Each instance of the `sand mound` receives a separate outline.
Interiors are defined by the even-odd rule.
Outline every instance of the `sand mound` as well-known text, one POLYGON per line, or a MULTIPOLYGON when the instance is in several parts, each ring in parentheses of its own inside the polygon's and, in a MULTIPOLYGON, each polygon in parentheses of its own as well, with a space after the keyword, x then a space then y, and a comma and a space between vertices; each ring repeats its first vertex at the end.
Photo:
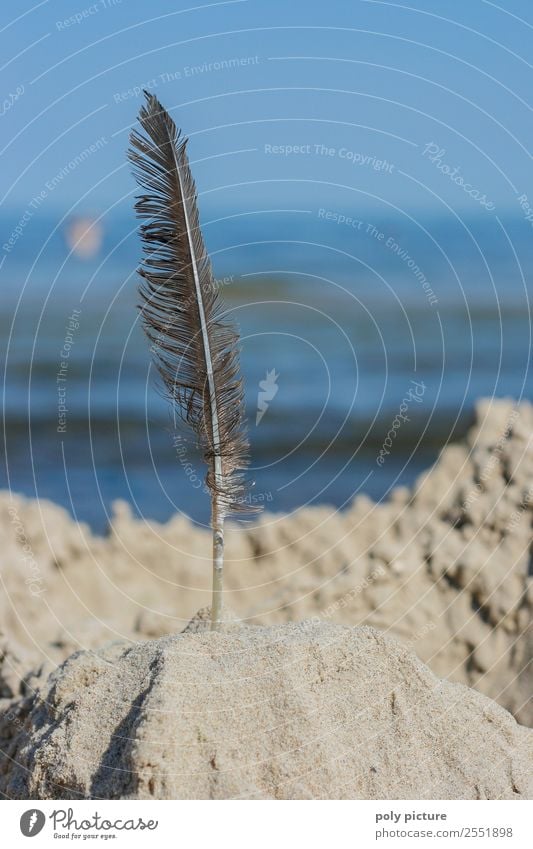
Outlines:
MULTIPOLYGON (((533 638, 528 630, 533 616, 533 586, 529 569, 533 500, 533 408, 527 402, 515 407, 511 401, 488 401, 478 404, 475 423, 465 442, 445 448, 434 468, 420 478, 412 490, 396 489, 388 502, 378 505, 361 496, 343 513, 328 507, 306 508, 289 515, 263 515, 257 526, 227 532, 227 603, 241 619, 256 624, 272 624, 314 617, 321 621, 371 625, 397 636, 439 675, 477 688, 513 712, 520 722, 533 724, 531 657, 533 638)), ((17 676, 43 663, 58 664, 77 649, 98 648, 111 639, 137 640, 179 633, 194 611, 210 602, 210 536, 179 515, 164 524, 135 520, 126 504, 117 504, 108 537, 98 538, 55 505, 0 493, 0 578, 0 628, 5 636, 4 687, 18 693, 17 676)))
POLYGON ((207 798, 308 799, 337 798, 512 799, 532 797, 533 732, 518 725, 504 709, 465 686, 440 681, 410 651, 373 629, 309 622, 270 627, 234 626, 220 635, 203 631, 199 630, 134 645, 117 643, 95 652, 77 652, 50 676, 39 692, 13 703, 10 719, 0 727, 7 756, 0 779, 0 791, 10 798, 207 798))

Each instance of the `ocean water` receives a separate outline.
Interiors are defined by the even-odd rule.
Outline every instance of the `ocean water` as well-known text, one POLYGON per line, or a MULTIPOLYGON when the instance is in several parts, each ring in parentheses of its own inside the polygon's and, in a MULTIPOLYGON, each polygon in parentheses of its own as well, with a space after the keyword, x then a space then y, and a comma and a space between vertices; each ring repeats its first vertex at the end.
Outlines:
MULTIPOLYGON (((283 513, 306 504, 332 504, 342 509, 359 491, 383 500, 394 485, 411 483, 448 441, 460 438, 472 420, 475 401, 482 396, 531 398, 531 314, 533 245, 529 222, 484 213, 472 218, 410 216, 379 218, 370 211, 363 217, 314 205, 312 199, 299 210, 210 210, 203 225, 218 284, 242 335, 241 364, 245 382, 252 457, 253 500, 283 513)), ((106 528, 113 499, 126 499, 138 515, 162 521, 178 510, 200 522, 208 521, 210 503, 203 486, 203 468, 192 438, 176 428, 171 411, 158 389, 148 345, 139 326, 136 267, 140 252, 134 217, 123 213, 102 220, 103 243, 95 255, 87 259, 70 253, 61 216, 33 219, 10 251, 3 251, 0 328, 4 368, 3 403, 5 447, 0 485, 29 496, 52 499, 100 532, 106 528)), ((2 213, 3 233, 12 233, 18 216, 2 213)))

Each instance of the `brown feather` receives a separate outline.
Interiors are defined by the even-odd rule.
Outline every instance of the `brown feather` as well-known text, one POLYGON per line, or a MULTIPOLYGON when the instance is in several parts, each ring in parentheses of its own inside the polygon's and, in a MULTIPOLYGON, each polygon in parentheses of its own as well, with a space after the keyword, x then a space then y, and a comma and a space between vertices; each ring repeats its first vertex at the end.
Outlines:
POLYGON ((166 393, 181 417, 194 431, 208 469, 206 481, 222 517, 234 512, 255 512, 246 499, 247 485, 242 472, 249 463, 249 446, 245 428, 243 385, 239 372, 238 352, 239 337, 236 327, 226 318, 200 230, 195 184, 190 171, 186 149, 187 141, 156 97, 146 92, 146 105, 141 108, 139 118, 143 133, 131 131, 129 156, 139 185, 147 192, 137 198, 136 211, 142 222, 140 229, 144 255, 139 272, 141 276, 142 319, 166 393))

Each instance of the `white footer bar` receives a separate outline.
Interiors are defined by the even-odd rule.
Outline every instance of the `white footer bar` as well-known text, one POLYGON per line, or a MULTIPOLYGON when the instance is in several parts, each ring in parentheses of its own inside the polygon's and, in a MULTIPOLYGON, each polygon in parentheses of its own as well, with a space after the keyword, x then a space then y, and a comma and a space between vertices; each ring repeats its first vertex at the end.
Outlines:
POLYGON ((188 847, 229 846, 233 849, 338 849, 377 847, 405 847, 421 849, 428 847, 507 847, 511 849, 528 849, 532 846, 531 827, 533 803, 524 801, 274 801, 239 801, 109 801, 31 802, 5 801, 1 809, 2 845, 6 847, 30 846, 43 847, 68 844, 157 847, 161 846, 188 847))

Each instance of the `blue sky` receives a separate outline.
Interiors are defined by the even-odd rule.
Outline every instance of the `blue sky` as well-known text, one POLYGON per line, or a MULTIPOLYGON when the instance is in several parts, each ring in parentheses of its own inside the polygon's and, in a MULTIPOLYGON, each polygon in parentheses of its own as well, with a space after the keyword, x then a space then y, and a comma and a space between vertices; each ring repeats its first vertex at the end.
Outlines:
POLYGON ((188 2, 111 0, 50 2, 3 4, 0 22, 3 66, 1 198, 11 217, 24 210, 35 195, 43 191, 46 211, 104 211, 111 215, 130 206, 134 187, 125 157, 128 133, 141 104, 137 89, 148 84, 190 137, 190 152, 204 210, 299 206, 312 198, 332 208, 426 209, 432 212, 483 212, 488 202, 499 212, 523 213, 517 199, 526 193, 533 206, 532 167, 529 149, 533 128, 530 98, 532 88, 531 43, 533 32, 533 10, 528 0, 450 2, 413 0, 409 4, 331 0, 327 3, 245 0, 198 5, 188 2), (92 145, 98 146, 75 168, 68 165, 92 145), (470 188, 470 194, 448 175, 454 168, 470 188), (56 177, 53 191, 45 188, 56 177))

